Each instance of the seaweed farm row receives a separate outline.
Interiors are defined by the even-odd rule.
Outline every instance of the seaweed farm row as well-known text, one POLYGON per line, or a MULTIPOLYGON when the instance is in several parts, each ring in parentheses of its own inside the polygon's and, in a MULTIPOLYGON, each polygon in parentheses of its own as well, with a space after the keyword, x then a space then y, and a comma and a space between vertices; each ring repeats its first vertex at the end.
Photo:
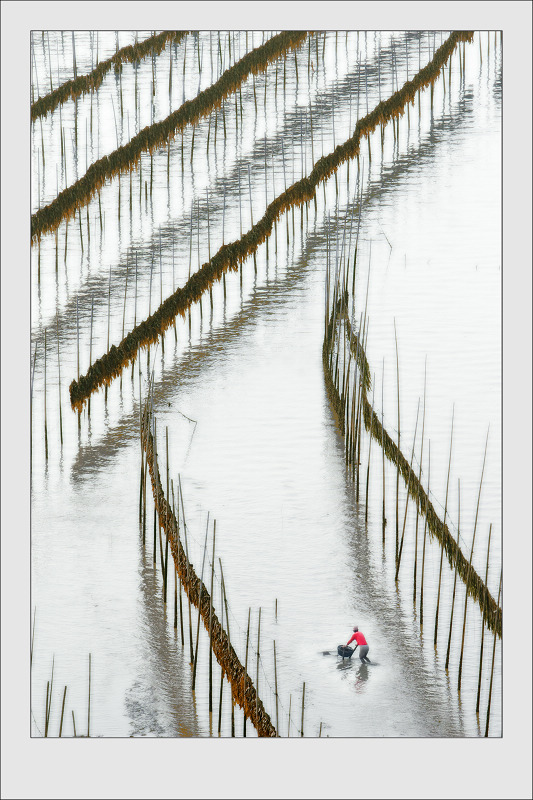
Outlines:
MULTIPOLYGON (((237 91, 173 139, 141 155, 137 166, 103 183, 99 193, 32 246, 32 603, 36 613, 32 674, 32 735, 59 733, 64 685, 68 685, 62 736, 69 736, 87 733, 87 668, 91 653, 90 736, 243 736, 255 736, 255 698, 239 704, 238 665, 230 691, 225 655, 233 650, 263 703, 265 730, 283 736, 480 736, 501 734, 501 529, 499 513, 497 349, 499 292, 497 170, 501 84, 500 38, 478 32, 451 48, 450 31, 312 32, 260 74, 247 74, 237 91), (195 297, 153 334, 73 409, 69 392, 147 321, 157 319, 190 286, 195 297), (370 644, 370 666, 322 654, 348 639, 357 624, 370 644), (348 289, 327 372, 323 363, 324 330, 331 313, 336 278, 348 289), (444 519, 451 547, 445 553, 417 510, 408 476, 415 476, 434 511, 433 532, 444 519), (401 89, 450 48, 432 83, 414 94, 401 89), (476 525, 471 572, 491 614, 485 626, 479 600, 464 591, 476 525), (381 449, 381 425, 402 454, 405 479, 381 449), (205 590, 201 614, 185 587, 188 564, 205 590), (217 614, 221 642, 209 647, 210 596, 217 614), (197 283, 222 253, 228 257, 215 281, 197 283), (393 96, 403 111, 385 124, 380 116, 393 96), (141 419, 148 408, 151 421, 146 450, 140 447, 141 419), (351 381, 364 370, 358 417, 351 381), (53 660, 54 670, 51 715, 46 708, 53 660), (455 552, 464 554, 455 582, 455 552), (329 315, 324 312, 329 270, 329 315), (369 438, 365 417, 377 434, 369 438)), ((46 206, 95 162, 214 84, 235 61, 276 36, 276 32, 198 32, 104 78, 97 91, 67 101, 33 124, 33 210, 46 206), (61 122, 66 133, 61 160, 61 122)), ((88 74, 94 37, 76 32, 76 51, 88 74)), ((40 85, 46 84, 46 34, 34 43, 40 85)), ((101 61, 118 49, 114 35, 100 35, 101 61)), ((118 50, 136 41, 120 32, 118 50)), ((138 32, 139 43, 154 32, 138 32)))

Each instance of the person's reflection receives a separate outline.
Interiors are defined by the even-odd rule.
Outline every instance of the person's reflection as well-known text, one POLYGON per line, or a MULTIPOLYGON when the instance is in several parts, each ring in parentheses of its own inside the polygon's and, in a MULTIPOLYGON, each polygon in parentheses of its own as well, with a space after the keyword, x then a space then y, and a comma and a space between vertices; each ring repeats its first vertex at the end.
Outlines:
POLYGON ((362 663, 357 671, 354 685, 356 692, 360 693, 364 691, 365 687, 364 685, 368 679, 369 672, 368 667, 365 663, 362 663))

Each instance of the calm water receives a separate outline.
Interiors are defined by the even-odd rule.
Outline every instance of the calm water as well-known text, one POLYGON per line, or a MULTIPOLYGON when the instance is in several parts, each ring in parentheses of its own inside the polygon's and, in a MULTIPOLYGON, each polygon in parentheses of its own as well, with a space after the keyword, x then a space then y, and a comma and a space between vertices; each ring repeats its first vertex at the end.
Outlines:
MULTIPOLYGON (((424 632, 412 600, 415 515, 408 513, 400 583, 394 584, 395 472, 387 468, 387 541, 381 546, 381 452, 373 442, 368 520, 344 464, 344 451, 325 392, 321 357, 326 248, 333 259, 360 184, 364 188, 354 318, 364 309, 368 274, 370 331, 367 353, 375 381, 375 408, 380 411, 384 369, 384 419, 391 436, 397 428, 394 322, 399 341, 402 449, 409 456, 427 357, 426 437, 431 440, 431 488, 436 508, 444 509, 452 407, 455 415, 448 514, 454 534, 458 524, 458 478, 461 482, 461 546, 470 551, 486 432, 490 429, 473 564, 484 577, 488 530, 492 523, 489 587, 496 598, 500 573, 500 43, 486 33, 466 47, 466 74, 460 78, 458 54, 435 90, 432 109, 428 91, 402 119, 397 142, 387 127, 382 157, 379 130, 362 149, 359 172, 353 163, 317 191, 317 206, 282 219, 266 247, 227 278, 225 303, 221 284, 184 320, 151 353, 161 470, 165 470, 165 430, 168 426, 170 477, 182 481, 192 562, 200 570, 207 513, 217 521, 215 605, 220 608, 219 557, 222 561, 229 602, 231 640, 244 661, 248 611, 251 607, 249 670, 255 681, 258 612, 261 607, 259 693, 275 721, 273 639, 276 643, 280 733, 299 735, 303 681, 305 685, 304 734, 339 736, 478 736, 484 729, 493 636, 486 635, 480 721, 474 715, 481 627, 477 606, 468 614, 461 697, 456 687, 465 592, 458 585, 450 673, 443 671, 454 573, 443 571, 438 648, 432 646, 440 551, 431 541, 426 547, 424 632), (342 662, 321 652, 349 638, 354 623, 368 636, 372 666, 342 662)), ((40 244, 32 250, 32 354, 37 347, 32 402, 32 605, 37 608, 32 682, 33 734, 43 730, 47 680, 55 657, 51 732, 58 730, 63 685, 68 685, 66 734, 71 736, 73 708, 78 732, 86 732, 88 656, 91 652, 91 736, 207 736, 218 727, 208 716, 208 641, 201 636, 197 690, 192 696, 188 647, 174 631, 172 602, 164 611, 159 556, 153 565, 151 496, 145 549, 138 527, 139 435, 139 371, 146 396, 147 352, 110 387, 106 403, 102 390, 78 419, 69 409, 68 385, 77 372, 77 326, 80 340, 79 373, 126 333, 217 249, 246 231, 271 199, 349 135, 357 119, 414 74, 440 44, 440 33, 339 33, 306 41, 297 52, 298 83, 293 53, 268 74, 242 86, 242 102, 229 97, 215 124, 215 115, 196 126, 192 160, 192 129, 179 136, 131 177, 121 176, 102 190, 102 232, 97 198, 75 219, 40 244), (44 331, 46 327, 48 458, 44 454, 44 331), (58 327, 61 369, 60 396, 57 363, 58 327), (62 409, 63 447, 59 431, 58 396, 62 409)), ((33 126, 33 206, 48 202, 93 160, 150 123, 209 85, 240 54, 264 41, 262 32, 231 34, 225 33, 190 37, 156 58, 154 104, 151 108, 152 62, 124 66, 120 117, 120 81, 110 72, 94 99, 92 134, 90 96, 69 104, 33 126), (66 170, 61 160, 61 127, 65 129, 66 170)), ((72 35, 50 32, 52 72, 70 78, 72 35)), ((78 73, 90 69, 96 37, 75 33, 78 73)), ((497 643, 490 734, 500 735, 500 647, 497 643)), ((49 76, 48 50, 37 36, 35 55, 40 88, 49 76)), ((115 33, 99 32, 99 59, 115 52, 115 33)), ((224 690, 223 735, 231 735, 227 685, 224 690)), ((134 41, 134 35, 119 33, 119 47, 134 41)), ((221 674, 214 663, 216 708, 221 674)), ((236 734, 242 736, 242 715, 236 712, 236 734)), ((363 443, 365 478, 369 440, 363 443)))

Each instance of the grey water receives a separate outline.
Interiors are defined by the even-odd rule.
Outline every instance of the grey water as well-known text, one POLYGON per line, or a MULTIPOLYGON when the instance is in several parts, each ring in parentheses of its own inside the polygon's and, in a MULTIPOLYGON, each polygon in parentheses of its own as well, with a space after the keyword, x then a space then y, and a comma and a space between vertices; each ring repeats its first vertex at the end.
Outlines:
MULTIPOLYGON (((368 518, 344 464, 344 447, 326 395, 322 363, 325 270, 352 219, 354 196, 363 190, 354 319, 364 310, 369 273, 367 353, 374 379, 374 405, 380 414, 383 369, 385 424, 392 436, 397 424, 394 323, 399 343, 403 451, 410 452, 417 404, 427 368, 426 438, 431 440, 431 491, 436 508, 444 511, 452 407, 455 414, 448 524, 458 532, 458 479, 461 486, 460 542, 465 553, 471 545, 486 431, 489 439, 473 562, 483 578, 489 527, 492 523, 489 588, 496 599, 501 569, 500 482, 500 233, 501 43, 492 33, 479 34, 466 46, 464 76, 456 52, 435 88, 432 105, 428 89, 402 119, 397 140, 386 127, 382 155, 379 129, 361 149, 361 157, 317 190, 317 206, 287 214, 266 246, 226 278, 226 300, 221 283, 183 320, 110 386, 94 395, 79 419, 70 409, 67 384, 78 375, 78 328, 80 375, 108 346, 116 343, 218 249, 247 230, 273 198, 349 135, 356 121, 424 65, 441 41, 440 32, 318 33, 297 50, 298 81, 293 52, 266 73, 244 84, 240 95, 196 126, 192 156, 192 129, 181 134, 133 173, 125 175, 102 188, 103 227, 97 197, 78 216, 32 249, 32 428, 32 605, 36 610, 32 679, 32 734, 43 733, 46 686, 55 659, 51 730, 58 731, 63 685, 69 687, 66 735, 72 735, 72 709, 79 732, 87 732, 88 653, 91 657, 91 736, 217 736, 217 721, 208 714, 208 640, 201 636, 196 693, 192 694, 185 595, 185 647, 173 625, 173 600, 163 605, 160 565, 153 560, 153 503, 149 497, 146 544, 139 529, 139 397, 153 368, 161 475, 165 475, 165 431, 168 426, 170 478, 182 483, 191 559, 199 572, 208 511, 217 524, 215 607, 220 608, 219 556, 229 601, 231 641, 244 662, 248 608, 252 612, 248 670, 256 682, 257 621, 261 607, 259 693, 275 722, 273 640, 276 644, 279 734, 300 736, 302 689, 305 681, 305 736, 331 736, 482 736, 492 656, 492 634, 486 632, 480 718, 475 713, 481 627, 479 609, 469 600, 461 695, 456 688, 464 602, 463 585, 457 587, 450 671, 444 670, 454 573, 444 564, 438 647, 432 645, 440 550, 428 540, 424 584, 424 628, 419 625, 420 567, 415 606, 412 601, 415 516, 409 509, 399 588, 394 583, 395 472, 386 473, 387 530, 384 548, 381 531, 381 452, 372 444, 368 518), (345 663, 321 652, 348 640, 355 623, 366 634, 373 664, 345 663), (48 460, 44 450, 44 328, 46 332, 48 460), (62 409, 63 446, 59 430, 58 397, 62 409), (61 384, 56 363, 59 328, 61 384)), ((91 101, 88 95, 55 111, 32 129, 33 210, 47 203, 95 159, 211 84, 235 58, 273 34, 255 33, 215 32, 191 36, 156 57, 154 96, 152 59, 122 69, 123 117, 119 118, 120 84, 112 71, 91 101), (66 128, 66 169, 60 153, 60 127, 66 128)), ((49 31, 52 74, 69 78, 71 36, 49 31)), ((501 650, 496 645, 490 736, 501 735, 501 650)), ((95 58, 95 36, 75 32, 79 73, 95 58)), ((40 88, 46 85, 48 50, 38 37, 33 50, 40 88)), ((115 32, 99 32, 99 59, 116 49, 115 32)), ((222 736, 231 735, 228 685, 223 694, 222 736)), ((214 694, 218 711, 220 673, 215 665, 214 694)), ((119 32, 119 47, 134 40, 132 32, 119 32)), ((242 712, 236 711, 235 733, 242 736, 242 712)), ((364 485, 369 442, 363 444, 364 485)), ((427 479, 427 448, 421 466, 427 479)))

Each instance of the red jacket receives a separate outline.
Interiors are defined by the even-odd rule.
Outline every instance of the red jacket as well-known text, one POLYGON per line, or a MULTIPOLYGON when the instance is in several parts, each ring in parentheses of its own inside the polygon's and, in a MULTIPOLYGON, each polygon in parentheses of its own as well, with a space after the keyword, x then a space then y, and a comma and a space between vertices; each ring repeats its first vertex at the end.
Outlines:
POLYGON ((354 639, 356 642, 358 646, 368 645, 364 636, 361 632, 355 632, 352 636, 347 644, 348 646, 354 639))

